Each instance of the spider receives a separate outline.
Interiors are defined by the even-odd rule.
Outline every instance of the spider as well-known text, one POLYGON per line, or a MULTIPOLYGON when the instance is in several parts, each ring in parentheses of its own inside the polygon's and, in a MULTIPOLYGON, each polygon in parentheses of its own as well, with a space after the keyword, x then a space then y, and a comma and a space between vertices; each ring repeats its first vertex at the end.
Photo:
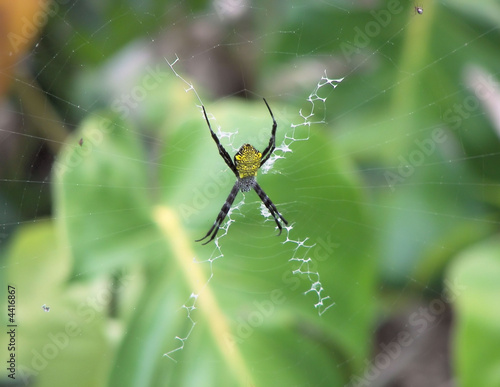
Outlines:
POLYGON ((243 144, 234 157, 234 162, 228 153, 221 144, 218 138, 212 129, 204 106, 202 106, 205 119, 207 123, 212 137, 218 147, 219 153, 225 162, 235 175, 237 179, 234 185, 220 211, 214 223, 207 233, 203 238, 196 240, 198 242, 210 237, 203 245, 207 244, 214 240, 222 223, 230 209, 239 191, 248 192, 253 188, 273 217, 279 229, 279 235, 281 235, 282 227, 280 220, 286 225, 288 224, 284 217, 279 213, 276 207, 259 185, 256 180, 257 170, 266 163, 275 149, 275 137, 277 124, 270 107, 264 97, 265 103, 273 120, 273 124, 269 144, 262 153, 249 144, 243 144))

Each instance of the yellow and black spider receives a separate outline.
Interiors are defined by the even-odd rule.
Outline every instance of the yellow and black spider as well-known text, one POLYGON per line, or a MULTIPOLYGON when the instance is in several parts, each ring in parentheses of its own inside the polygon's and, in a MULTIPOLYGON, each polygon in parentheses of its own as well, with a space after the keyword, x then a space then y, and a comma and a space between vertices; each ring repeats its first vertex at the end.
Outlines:
POLYGON ((277 124, 272 112, 265 98, 264 101, 268 109, 273 121, 271 136, 268 146, 262 153, 249 144, 243 144, 234 157, 234 162, 220 142, 218 138, 212 129, 204 107, 202 106, 204 115, 212 137, 218 147, 219 153, 225 162, 235 175, 237 179, 230 193, 222 207, 213 225, 204 237, 195 242, 201 241, 210 236, 210 239, 204 243, 204 245, 214 240, 222 223, 234 201, 238 191, 247 192, 253 188, 273 217, 279 229, 278 237, 282 231, 282 226, 279 219, 286 225, 288 224, 284 217, 279 213, 276 207, 258 184, 256 180, 257 171, 268 160, 275 149, 275 139, 277 124))

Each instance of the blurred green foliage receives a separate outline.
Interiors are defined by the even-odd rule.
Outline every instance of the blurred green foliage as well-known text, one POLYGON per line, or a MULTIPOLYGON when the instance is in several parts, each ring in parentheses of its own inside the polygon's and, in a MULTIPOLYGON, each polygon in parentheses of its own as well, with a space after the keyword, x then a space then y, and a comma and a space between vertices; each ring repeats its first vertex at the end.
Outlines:
MULTIPOLYGON (((62 5, 58 17, 50 20, 40 46, 33 51, 38 80, 65 123, 80 122, 54 161, 52 175, 53 217, 19 227, 6 250, 1 276, 19 289, 19 376, 33 378, 38 386, 94 385, 139 386, 236 386, 341 386, 360 379, 371 362, 377 323, 399 315, 416 301, 428 305, 445 286, 445 279, 461 286, 450 302, 456 323, 450 334, 453 378, 459 386, 498 386, 500 382, 498 287, 500 249, 494 235, 498 233, 500 144, 492 123, 467 80, 470 69, 481 69, 498 80, 498 4, 470 1, 425 3, 423 15, 415 15, 412 3, 382 2, 372 9, 347 3, 263 3, 249 9, 252 23, 231 24, 210 4, 150 1, 137 8, 120 1, 96 7, 81 3, 62 5), (106 85, 120 68, 124 48, 141 58, 144 43, 153 49, 163 34, 172 46, 184 40, 199 19, 219 27, 215 45, 192 44, 175 68, 179 72, 208 61, 226 49, 224 59, 239 57, 241 76, 251 82, 248 91, 266 94, 278 122, 278 145, 289 132, 291 123, 301 122, 297 112, 311 110, 307 97, 327 68, 329 77, 346 77, 337 89, 321 87, 314 118, 326 124, 296 128, 295 136, 309 139, 292 143, 292 151, 277 161, 271 174, 259 175, 259 183, 293 227, 288 237, 313 247, 309 250, 275 235, 273 222, 261 216, 259 199, 251 192, 245 195, 245 204, 233 213, 229 233, 219 240, 223 258, 213 244, 202 246, 194 242, 211 226, 234 181, 218 154, 193 94, 160 57, 161 78, 134 109, 123 109, 120 92, 106 85), (325 291, 335 304, 321 317, 313 306, 318 300, 306 275, 291 275, 299 264, 288 259, 311 256, 325 291), (194 281, 214 275, 188 316, 194 281), (182 344, 177 338, 190 334, 182 350, 171 353, 177 363, 162 355, 182 344), (43 314, 42 304, 50 305, 51 312, 43 314), (260 54, 250 56, 247 45, 260 54)), ((236 133, 233 146, 249 141, 261 150, 266 146, 271 123, 263 102, 231 98, 216 102, 202 98, 224 132, 236 133)), ((155 65, 150 56, 133 79, 122 78, 123 84, 140 84, 155 65)))

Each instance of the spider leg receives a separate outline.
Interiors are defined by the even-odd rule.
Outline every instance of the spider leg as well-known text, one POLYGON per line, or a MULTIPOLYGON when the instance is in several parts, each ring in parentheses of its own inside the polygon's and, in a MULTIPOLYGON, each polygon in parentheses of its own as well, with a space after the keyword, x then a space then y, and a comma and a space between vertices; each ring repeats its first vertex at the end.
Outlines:
POLYGON ((207 233, 203 238, 196 240, 196 242, 200 242, 210 236, 210 239, 202 244, 205 245, 214 240, 218 232, 220 226, 227 215, 232 205, 239 190, 238 180, 234 185, 230 193, 222 207, 214 223, 207 233))
POLYGON ((253 186, 254 189, 257 194, 262 201, 273 217, 279 229, 279 233, 278 236, 281 235, 282 230, 282 226, 279 221, 279 218, 286 225, 288 225, 288 223, 285 219, 279 212, 276 207, 262 189, 258 184, 256 181, 253 186))
POLYGON ((263 152, 262 155, 262 160, 260 164, 261 166, 268 160, 275 149, 275 138, 277 126, 277 124, 270 107, 269 106, 265 98, 263 98, 264 101, 269 111, 273 121, 271 136, 268 146, 263 152))
POLYGON ((204 106, 202 105, 204 116, 205 118, 211 133, 211 135, 217 146, 218 147, 219 153, 226 163, 236 176, 237 177, 239 176, 235 165, 227 151, 225 149, 220 142, 218 138, 211 128, 211 125, 207 116, 206 111, 204 106))

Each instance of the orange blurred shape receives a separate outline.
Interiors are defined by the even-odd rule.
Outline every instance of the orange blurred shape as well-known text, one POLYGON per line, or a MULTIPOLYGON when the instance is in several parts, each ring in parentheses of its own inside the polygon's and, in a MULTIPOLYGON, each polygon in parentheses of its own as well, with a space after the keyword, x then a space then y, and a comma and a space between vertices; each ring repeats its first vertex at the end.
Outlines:
POLYGON ((33 44, 36 40, 40 31, 51 17, 56 13, 58 7, 56 3, 52 3, 48 0, 0 0, 0 98, 3 98, 8 89, 10 84, 14 78, 13 74, 15 69, 16 63, 21 60, 25 52, 30 49, 33 44))

